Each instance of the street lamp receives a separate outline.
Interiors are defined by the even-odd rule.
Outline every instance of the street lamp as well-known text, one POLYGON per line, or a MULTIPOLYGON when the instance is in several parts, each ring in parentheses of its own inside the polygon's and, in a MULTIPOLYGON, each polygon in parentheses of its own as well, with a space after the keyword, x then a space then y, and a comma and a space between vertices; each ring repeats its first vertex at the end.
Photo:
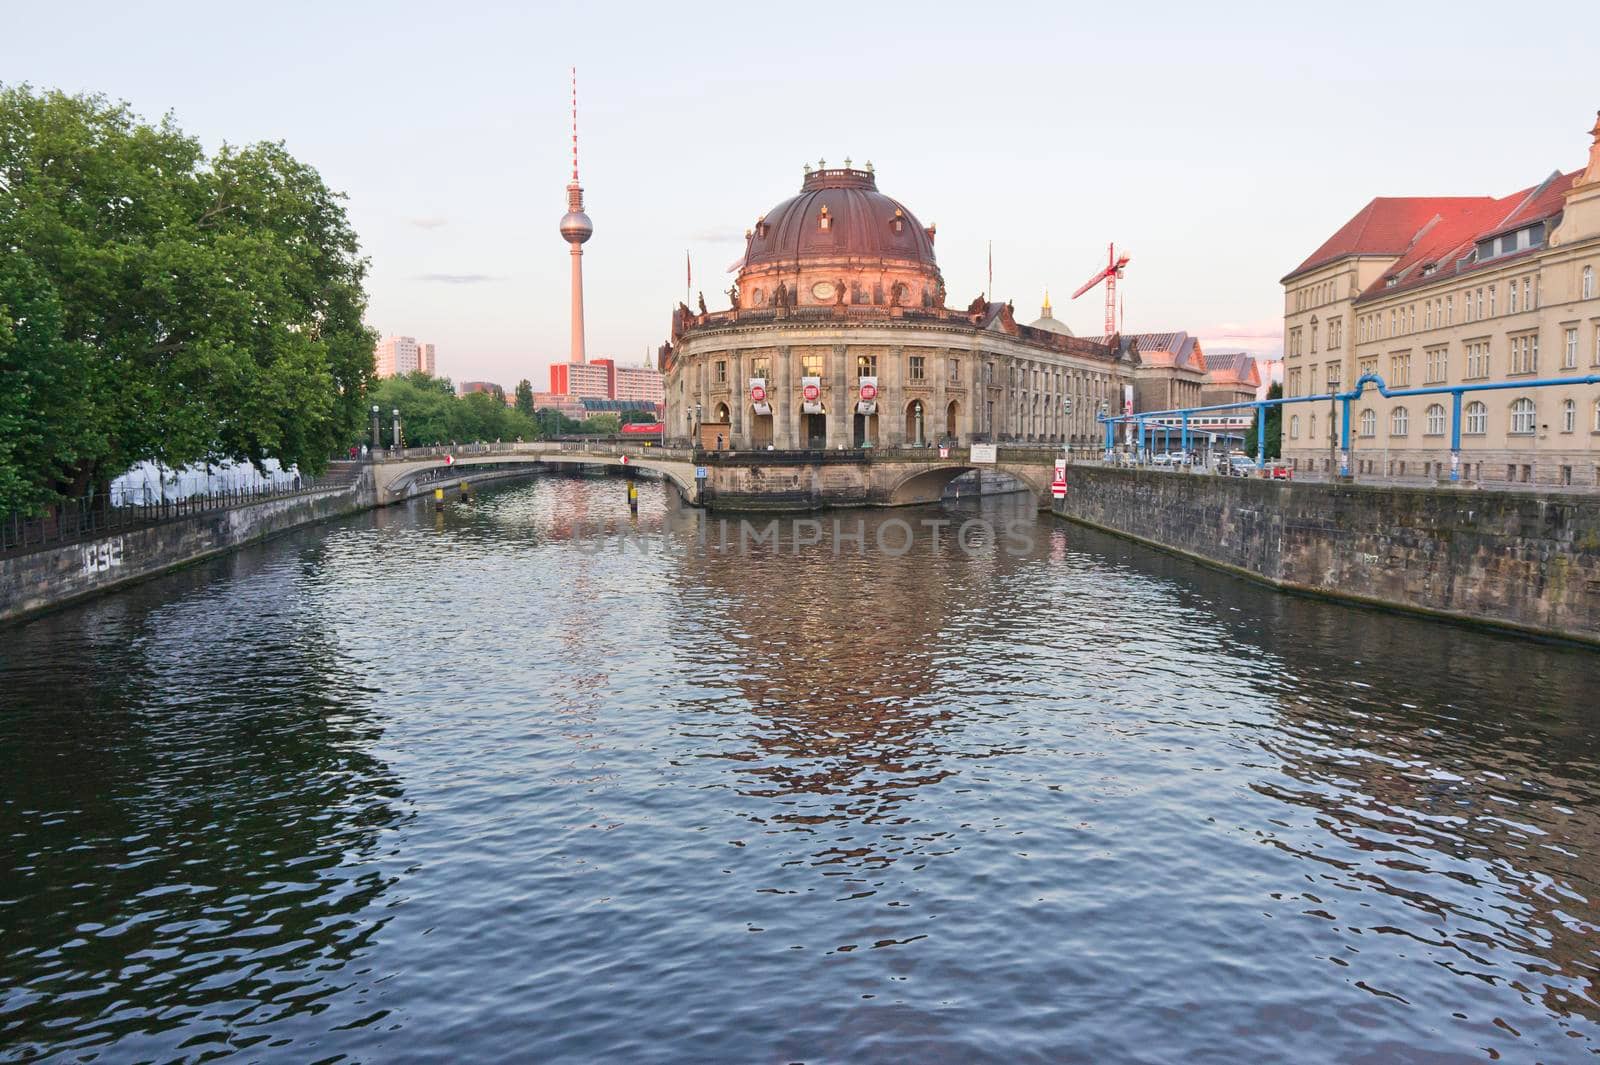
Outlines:
POLYGON ((371 421, 372 451, 374 456, 380 447, 380 431, 379 418, 380 410, 377 404, 371 405, 371 421))
POLYGON ((923 405, 921 400, 916 400, 913 405, 915 424, 915 433, 914 446, 919 448, 924 446, 923 430, 923 405))
POLYGON ((400 418, 400 413, 398 408, 392 408, 392 430, 391 443, 393 448, 399 449, 401 445, 400 418))

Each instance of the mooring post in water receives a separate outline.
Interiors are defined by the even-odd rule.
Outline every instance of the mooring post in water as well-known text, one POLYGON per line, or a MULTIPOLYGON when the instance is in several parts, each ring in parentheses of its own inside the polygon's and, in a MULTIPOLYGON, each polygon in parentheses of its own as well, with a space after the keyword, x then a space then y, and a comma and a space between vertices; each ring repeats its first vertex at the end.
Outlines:
POLYGON ((636 514, 638 509, 638 493, 636 483, 630 479, 627 483, 626 495, 629 508, 632 513, 636 514))
POLYGON ((469 482, 463 481, 459 485, 460 497, 463 502, 472 502, 471 489, 469 482))
POLYGON ((434 499, 436 511, 443 511, 445 505, 444 490, 442 487, 434 489, 434 499))

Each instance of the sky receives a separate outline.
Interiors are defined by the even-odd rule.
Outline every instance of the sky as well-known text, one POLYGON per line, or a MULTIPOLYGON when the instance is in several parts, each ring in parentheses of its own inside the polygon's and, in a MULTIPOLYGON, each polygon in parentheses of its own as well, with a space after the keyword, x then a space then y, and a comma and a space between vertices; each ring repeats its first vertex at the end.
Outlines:
POLYGON ((548 364, 567 358, 568 252, 557 230, 570 170, 570 67, 577 66, 582 184, 595 233, 584 254, 588 353, 637 365, 667 339, 670 309, 685 296, 685 255, 710 308, 724 307, 745 229, 800 187, 803 163, 874 162, 880 189, 938 230, 936 253, 954 306, 983 293, 991 241, 995 299, 1014 299, 1020 320, 1032 321, 1047 287, 1057 316, 1082 335, 1102 333, 1103 295, 1068 296, 1104 263, 1108 242, 1132 257, 1122 284, 1126 331, 1190 331, 1210 349, 1281 354, 1282 277, 1375 195, 1504 195, 1584 163, 1600 92, 1593 0, 1544 3, 1533 33, 1503 4, 908 4, 408 3, 282 2, 268 6, 80 2, 20 7, 0 17, 0 82, 109 95, 152 120, 167 112, 208 147, 278 139, 342 193, 370 264, 368 324, 436 344, 439 374, 546 388, 548 364))

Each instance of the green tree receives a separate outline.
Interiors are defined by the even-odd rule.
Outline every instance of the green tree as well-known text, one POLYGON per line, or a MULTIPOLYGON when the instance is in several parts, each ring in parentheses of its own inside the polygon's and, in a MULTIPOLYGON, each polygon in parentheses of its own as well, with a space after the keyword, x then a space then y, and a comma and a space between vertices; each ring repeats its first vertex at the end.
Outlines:
POLYGON ((642 410, 621 411, 620 418, 620 424, 624 425, 633 424, 648 424, 658 421, 658 416, 654 411, 642 410))
POLYGON ((531 381, 524 379, 517 384, 515 392, 515 409, 530 419, 535 416, 534 393, 531 381))
MULTIPOLYGON (((1266 461, 1275 461, 1281 456, 1282 434, 1282 405, 1276 405, 1267 409, 1265 429, 1265 441, 1266 461)), ((1261 415, 1261 408, 1257 407, 1249 428, 1246 433, 1245 446, 1245 453, 1253 459, 1257 457, 1257 447, 1258 425, 1261 415)), ((1283 393, 1282 384, 1275 383, 1270 386, 1266 398, 1270 400, 1281 399, 1283 393)))
POLYGON ((149 458, 173 466, 229 458, 261 462, 270 457, 316 473, 331 452, 360 431, 376 336, 363 325, 365 268, 341 198, 279 144, 222 147, 211 159, 168 118, 153 126, 101 96, 38 91, 0 86, 0 299, 6 307, 1 354, 6 370, 27 351, 36 370, 0 380, 0 414, 12 443, 0 450, 0 510, 100 488, 133 463, 149 458), (17 328, 28 306, 42 308, 42 321, 17 328), (47 393, 71 402, 36 401, 47 393))
POLYGON ((619 429, 621 423, 617 413, 591 414, 583 423, 583 432, 598 434, 615 434, 619 429))

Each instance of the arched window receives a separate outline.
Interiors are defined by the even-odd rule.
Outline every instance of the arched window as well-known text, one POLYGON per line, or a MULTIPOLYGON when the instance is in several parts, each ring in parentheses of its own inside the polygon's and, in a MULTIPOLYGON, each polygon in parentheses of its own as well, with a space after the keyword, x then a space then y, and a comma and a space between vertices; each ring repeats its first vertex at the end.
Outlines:
POLYGON ((1583 269, 1582 276, 1582 298, 1587 299, 1595 297, 1595 279, 1594 268, 1591 266, 1587 266, 1583 269))
POLYGON ((1446 423, 1446 412, 1444 406, 1436 403, 1429 406, 1426 411, 1427 427, 1427 435, 1438 436, 1444 434, 1446 423))
POLYGON ((1406 407, 1395 407, 1391 413, 1391 436, 1406 436, 1408 432, 1408 412, 1406 407))
POLYGON ((1475 401, 1468 404, 1464 410, 1464 419, 1463 432, 1470 435, 1481 435, 1487 432, 1487 408, 1485 403, 1475 401))
POLYGON ((1363 437, 1371 437, 1375 436, 1376 430, 1376 413, 1370 408, 1362 411, 1360 418, 1360 435, 1363 437))
POLYGON ((1532 434, 1535 430, 1536 413, 1533 401, 1527 398, 1519 398, 1512 403, 1510 409, 1510 427, 1509 432, 1513 434, 1532 434))
POLYGON ((1562 431, 1568 433, 1575 432, 1576 424, 1576 404, 1574 400, 1568 399, 1563 401, 1562 410, 1563 414, 1562 431))
POLYGON ((1298 415, 1292 415, 1290 421, 1290 435, 1291 439, 1299 439, 1300 419, 1298 415))

